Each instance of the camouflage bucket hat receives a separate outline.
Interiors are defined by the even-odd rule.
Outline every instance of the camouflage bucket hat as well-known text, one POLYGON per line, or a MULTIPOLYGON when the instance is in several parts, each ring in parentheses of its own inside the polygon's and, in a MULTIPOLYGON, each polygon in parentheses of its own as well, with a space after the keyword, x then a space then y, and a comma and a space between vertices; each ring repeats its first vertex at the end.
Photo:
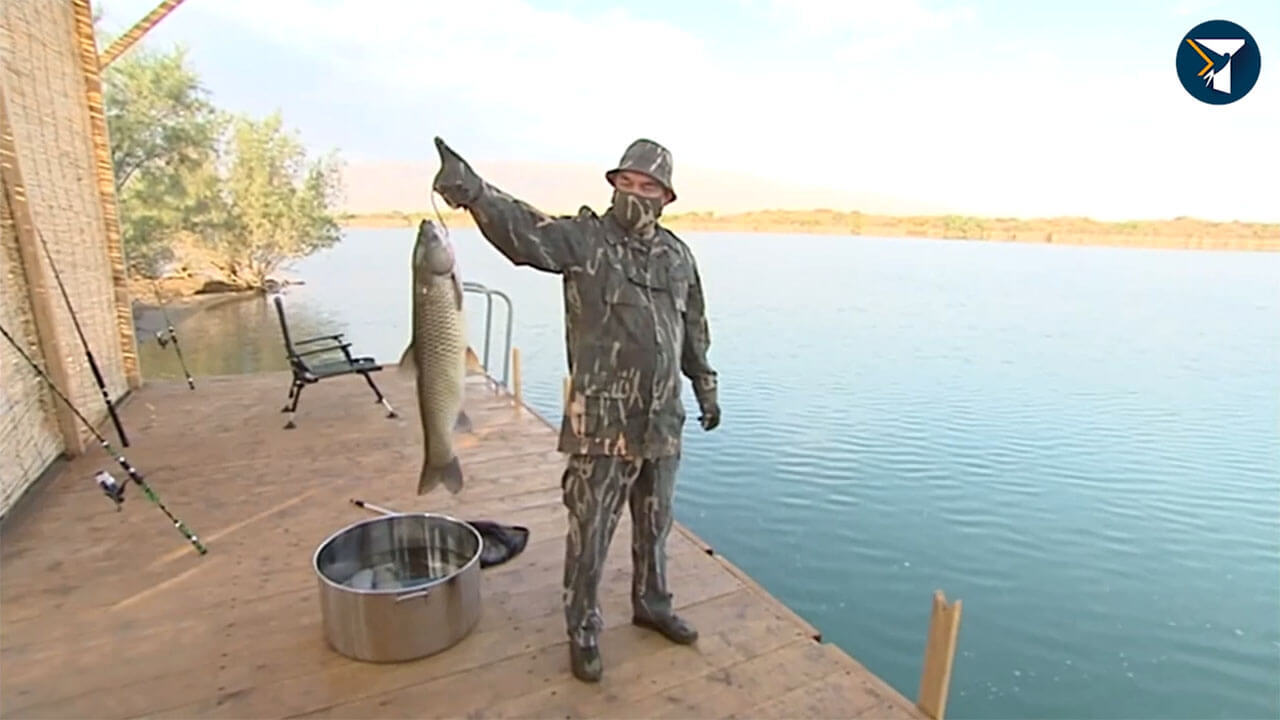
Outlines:
POLYGON ((672 174, 673 164, 671 154, 665 147, 651 140, 640 139, 633 142, 626 150, 618 166, 605 174, 606 178, 612 185, 614 176, 619 172, 625 170, 642 173, 651 177, 663 185, 672 195, 671 201, 675 202, 676 194, 672 185, 672 174))

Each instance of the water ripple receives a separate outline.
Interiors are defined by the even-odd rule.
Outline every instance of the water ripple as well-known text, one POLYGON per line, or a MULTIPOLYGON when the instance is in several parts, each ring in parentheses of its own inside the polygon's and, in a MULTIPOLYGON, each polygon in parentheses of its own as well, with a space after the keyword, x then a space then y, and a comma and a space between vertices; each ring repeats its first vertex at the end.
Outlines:
MULTIPOLYGON (((1279 255, 1158 252, 873 238, 787 238, 787 255, 768 236, 688 233, 712 305, 713 361, 721 375, 724 425, 712 434, 688 425, 677 516, 850 652, 908 695, 914 695, 931 592, 937 587, 966 602, 948 716, 959 718, 1082 717, 1280 717, 1280 587, 1275 583, 1280 542, 1280 447, 1275 440, 1280 401, 1279 255)), ((293 304, 309 334, 332 322, 380 356, 398 356, 408 329, 400 289, 378 292, 351 269, 402 266, 409 241, 402 233, 351 232, 353 239, 297 265, 308 281, 293 304), (347 300, 364 297, 358 314, 347 300)), ((560 279, 514 267, 467 229, 457 229, 460 259, 474 278, 512 294, 530 395, 556 412, 564 368, 560 279)), ((276 355, 279 337, 267 313, 241 313, 204 332, 186 332, 200 361, 219 369, 276 355), (251 349, 219 350, 232 327, 251 349)), ((143 355, 147 372, 165 355, 143 355)))

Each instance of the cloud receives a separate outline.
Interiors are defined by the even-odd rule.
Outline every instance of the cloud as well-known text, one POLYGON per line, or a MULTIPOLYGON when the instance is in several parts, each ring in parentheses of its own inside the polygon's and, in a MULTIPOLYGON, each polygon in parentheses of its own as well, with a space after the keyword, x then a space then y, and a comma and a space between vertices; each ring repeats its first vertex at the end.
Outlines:
MULTIPOLYGON (((652 134, 669 133, 661 119, 674 113, 647 112, 648 120, 628 120, 638 108, 668 106, 705 109, 707 84, 725 85, 732 80, 707 57, 699 38, 668 24, 637 19, 620 10, 593 11, 583 16, 537 9, 516 0, 468 3, 379 2, 379 14, 369 13, 365 2, 338 2, 314 5, 296 0, 229 0, 208 7, 267 39, 311 55, 339 84, 380 86, 385 92, 418 97, 425 106, 464 108, 471 116, 503 118, 506 144, 517 145, 551 137, 604 141, 641 124, 652 134)), ((666 125, 677 129, 688 119, 671 119, 666 125)))
MULTIPOLYGON (((571 12, 540 8, 522 0, 457 3, 379 0, 375 14, 366 0, 222 0, 180 8, 190 16, 203 13, 238 27, 248 49, 263 41, 303 58, 339 100, 364 109, 341 146, 349 157, 359 158, 369 136, 404 137, 406 160, 434 162, 428 136, 440 133, 476 162, 569 163, 598 168, 614 162, 627 143, 641 135, 662 141, 675 153, 677 183, 685 172, 713 178, 740 197, 758 197, 753 188, 808 187, 816 198, 856 198, 891 206, 895 199, 960 211, 1008 214, 1094 214, 1103 216, 1274 215, 1273 206, 1254 185, 1267 160, 1280 164, 1275 148, 1257 146, 1267 124, 1277 119, 1275 91, 1261 86, 1238 107, 1213 109, 1191 101, 1177 83, 1166 55, 1147 63, 1109 54, 1106 64, 1069 42, 1045 43, 1044 27, 991 37, 968 6, 932 7, 916 0, 892 3, 741 0, 738 14, 704 37, 672 21, 641 18, 624 8, 598 6, 571 12), (1241 181, 1240 189, 1211 201, 1187 182, 1180 165, 1214 123, 1213 145, 1241 181), (721 50, 736 24, 767 31, 766 40, 728 56, 721 50)), ((696 195, 682 191, 682 205, 697 206, 696 195)), ((289 122, 305 126, 309 118, 288 113, 289 122)), ((731 201, 730 192, 705 193, 731 201)))
POLYGON ((893 2, 871 2, 852 0, 769 0, 767 8, 775 20, 806 39, 837 40, 846 44, 840 52, 852 55, 867 55, 882 51, 914 45, 922 47, 939 34, 961 28, 976 18, 976 11, 967 5, 933 10, 914 0, 897 0, 893 2))
POLYGON ((1218 0, 1179 0, 1170 7, 1170 12, 1175 16, 1181 17, 1194 16, 1210 17, 1224 4, 1218 0))
MULTIPOLYGON (((889 213, 924 214, 946 211, 943 205, 907 200, 872 191, 862 192, 785 182, 763 175, 686 167, 676 176, 676 187, 682 198, 672 212, 706 211, 739 212, 764 208, 779 209, 840 208, 889 213)), ((476 168, 489 182, 551 214, 573 214, 584 204, 601 212, 608 204, 611 192, 604 178, 604 165, 486 161, 474 163, 476 168)), ((425 210, 430 207, 430 184, 438 165, 425 162, 349 162, 344 175, 346 190, 342 208, 359 213, 398 210, 425 210)))

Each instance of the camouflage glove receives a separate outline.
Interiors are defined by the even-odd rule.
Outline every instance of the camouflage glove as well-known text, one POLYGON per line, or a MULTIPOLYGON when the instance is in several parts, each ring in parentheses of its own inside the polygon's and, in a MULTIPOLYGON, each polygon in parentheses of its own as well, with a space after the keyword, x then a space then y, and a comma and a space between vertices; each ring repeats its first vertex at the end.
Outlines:
POLYGON ((439 193, 452 208, 467 207, 481 192, 483 183, 481 179, 462 158, 458 155, 440 138, 436 136, 435 141, 441 160, 441 166, 433 181, 433 190, 439 193))
POLYGON ((701 413, 699 421, 704 431, 710 431, 716 428, 720 424, 721 416, 721 410, 716 400, 713 396, 701 403, 701 413))

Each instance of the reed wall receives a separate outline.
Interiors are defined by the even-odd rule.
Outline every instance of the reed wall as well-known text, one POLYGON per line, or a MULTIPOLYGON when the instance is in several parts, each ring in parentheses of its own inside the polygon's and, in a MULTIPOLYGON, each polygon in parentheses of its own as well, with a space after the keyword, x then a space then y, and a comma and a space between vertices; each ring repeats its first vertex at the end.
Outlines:
MULTIPOLYGON (((0 343, 0 512, 7 510, 18 495, 62 449, 62 442, 53 407, 53 398, 44 385, 37 382, 31 370, 6 340, 0 343)), ((8 202, 0 202, 0 323, 32 358, 41 358, 33 310, 29 301, 29 291, 17 245, 14 225, 8 202)), ((9 190, 0 179, 0 186, 7 195, 9 190)))
MULTIPOLYGON (((45 254, 44 242, 64 283, 72 306, 114 401, 137 385, 134 340, 115 215, 115 202, 97 78, 97 51, 93 45, 88 0, 5 0, 0 3, 0 167, 4 190, 0 259, 0 322, 84 414, 118 445, 74 325, 45 254)), ((0 514, 7 513, 13 503, 60 453, 98 452, 92 437, 48 390, 8 342, 0 338, 0 514)))

